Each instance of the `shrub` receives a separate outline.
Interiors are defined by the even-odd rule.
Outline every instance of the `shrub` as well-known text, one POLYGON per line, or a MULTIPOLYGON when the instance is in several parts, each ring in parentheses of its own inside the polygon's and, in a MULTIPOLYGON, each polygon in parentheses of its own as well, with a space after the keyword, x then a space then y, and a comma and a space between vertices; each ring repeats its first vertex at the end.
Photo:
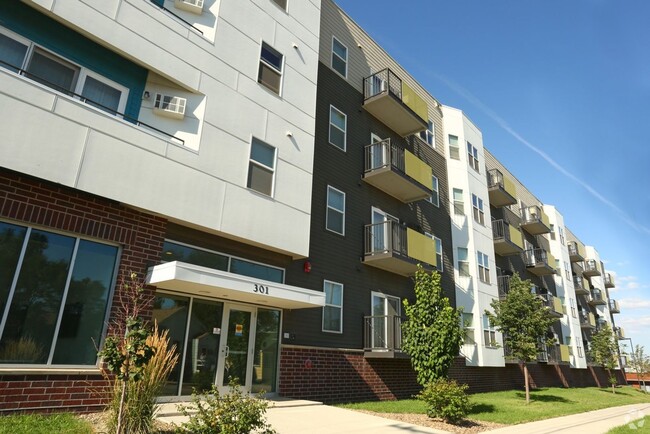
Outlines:
POLYGON ((193 434, 248 434, 254 432, 261 434, 277 434, 267 422, 264 415, 269 405, 268 400, 262 399, 261 394, 256 397, 249 396, 236 384, 231 384, 229 393, 221 394, 213 384, 208 394, 192 393, 192 406, 178 406, 183 415, 190 417, 189 421, 182 425, 183 432, 189 432, 193 434))
MULTIPOLYGON (((155 401, 173 368, 177 363, 179 356, 176 350, 176 345, 169 346, 168 330, 160 331, 155 322, 152 334, 147 337, 146 344, 155 350, 154 354, 144 367, 139 381, 127 383, 127 398, 123 411, 123 431, 132 434, 141 434, 153 432, 153 425, 156 408, 155 401)), ((116 432, 121 392, 122 382, 116 379, 111 403, 109 407, 111 415, 109 422, 109 432, 116 432)))
POLYGON ((469 399, 466 393, 468 386, 465 384, 458 384, 455 380, 451 380, 444 378, 439 378, 426 385, 424 389, 419 393, 418 398, 425 402, 427 409, 427 415, 432 418, 436 417, 450 423, 457 423, 466 416, 470 409, 469 399))

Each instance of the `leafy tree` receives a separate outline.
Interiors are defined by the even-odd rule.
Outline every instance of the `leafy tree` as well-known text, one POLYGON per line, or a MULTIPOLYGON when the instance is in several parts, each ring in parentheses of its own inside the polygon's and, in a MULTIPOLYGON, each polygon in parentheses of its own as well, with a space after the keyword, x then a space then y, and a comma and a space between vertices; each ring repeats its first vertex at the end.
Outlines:
POLYGON ((531 281, 521 279, 518 274, 514 274, 510 279, 509 291, 503 300, 493 300, 491 306, 495 313, 485 312, 491 323, 504 335, 504 344, 511 351, 511 356, 519 360, 523 367, 525 382, 526 403, 530 403, 530 388, 527 363, 536 360, 541 342, 545 345, 549 343, 547 332, 555 320, 540 298, 531 292, 531 281))
POLYGON ((454 359, 458 354, 464 338, 464 333, 460 325, 461 310, 452 307, 448 298, 443 295, 440 283, 440 275, 435 271, 430 274, 424 271, 419 265, 415 275, 415 303, 411 304, 405 299, 403 303, 407 319, 402 323, 403 349, 409 355, 419 383, 424 386, 439 378, 445 378, 454 359))
POLYGON ((591 346, 591 354, 595 363, 604 367, 608 372, 609 378, 612 385, 612 392, 615 393, 616 378, 612 372, 613 369, 617 366, 618 348, 618 343, 613 331, 607 322, 596 332, 592 335, 591 346))
POLYGON ((644 346, 636 345, 633 349, 631 356, 631 360, 629 366, 637 375, 641 389, 645 391, 645 378, 650 372, 650 356, 645 354, 644 346))

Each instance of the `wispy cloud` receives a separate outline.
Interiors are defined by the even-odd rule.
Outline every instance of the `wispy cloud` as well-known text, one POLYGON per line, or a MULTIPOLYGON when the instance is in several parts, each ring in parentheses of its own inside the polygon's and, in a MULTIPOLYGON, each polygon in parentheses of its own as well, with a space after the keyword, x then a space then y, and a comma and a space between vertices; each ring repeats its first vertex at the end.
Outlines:
POLYGON ((576 176, 535 145, 526 139, 515 130, 498 114, 469 91, 457 83, 440 75, 433 73, 436 78, 481 110, 504 130, 519 142, 538 155, 559 172, 582 187, 594 197, 615 212, 618 217, 628 225, 637 231, 646 235, 650 235, 650 228, 638 223, 623 210, 600 193, 593 187, 585 181, 576 176))
POLYGON ((650 309, 650 300, 646 299, 632 298, 627 299, 618 299, 621 308, 626 309, 634 310, 641 309, 650 309))

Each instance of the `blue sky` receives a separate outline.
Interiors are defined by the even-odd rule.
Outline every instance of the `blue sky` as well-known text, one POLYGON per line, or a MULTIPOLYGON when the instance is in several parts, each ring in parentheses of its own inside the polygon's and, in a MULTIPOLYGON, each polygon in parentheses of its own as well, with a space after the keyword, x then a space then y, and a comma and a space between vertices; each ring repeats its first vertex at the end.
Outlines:
POLYGON ((644 127, 650 123, 650 26, 646 25, 650 12, 650 2, 639 0, 620 2, 603 0, 485 1, 401 1, 397 11, 392 0, 335 0, 341 7, 442 103, 462 109, 482 131, 485 146, 543 202, 554 205, 564 216, 566 225, 586 244, 595 246, 609 271, 616 274, 617 287, 610 291, 610 296, 619 300, 622 312, 614 317, 636 344, 646 345, 646 353, 650 352, 650 267, 647 260, 650 237, 650 148, 644 127))

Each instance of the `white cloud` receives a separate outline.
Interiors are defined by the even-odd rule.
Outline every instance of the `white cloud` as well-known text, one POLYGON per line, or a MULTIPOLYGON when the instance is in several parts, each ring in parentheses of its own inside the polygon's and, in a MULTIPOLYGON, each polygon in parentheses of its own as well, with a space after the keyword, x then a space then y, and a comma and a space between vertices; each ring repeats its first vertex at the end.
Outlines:
POLYGON ((624 299, 619 299, 618 301, 622 309, 650 309, 650 300, 646 299, 632 298, 628 298, 624 299))

